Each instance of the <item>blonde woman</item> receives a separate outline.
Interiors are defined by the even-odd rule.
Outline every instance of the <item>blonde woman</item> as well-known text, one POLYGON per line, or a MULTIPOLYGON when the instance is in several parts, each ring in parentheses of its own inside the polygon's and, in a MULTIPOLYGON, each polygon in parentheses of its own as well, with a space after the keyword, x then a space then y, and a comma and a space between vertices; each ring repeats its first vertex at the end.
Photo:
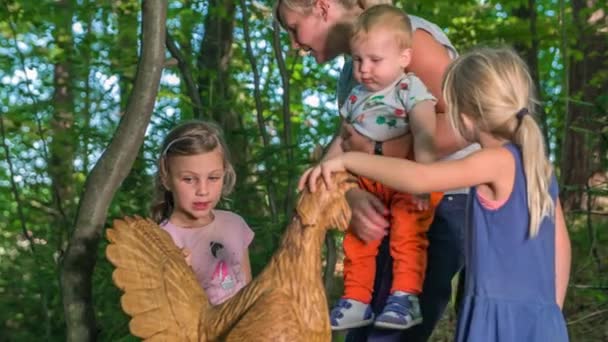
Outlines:
POLYGON ((539 127, 532 116, 534 104, 533 84, 524 62, 510 49, 479 49, 457 59, 449 68, 444 80, 443 93, 448 106, 448 115, 453 127, 469 140, 480 143, 483 149, 460 160, 421 164, 405 160, 352 152, 346 153, 325 161, 311 172, 308 184, 314 192, 314 181, 321 176, 327 181, 334 171, 347 170, 383 183, 399 191, 418 193, 447 190, 462 187, 471 187, 465 245, 467 275, 463 305, 459 315, 456 341, 569 341, 565 321, 560 309, 563 305, 569 276, 571 252, 570 244, 558 195, 557 183, 545 151, 545 144, 539 127))
MULTIPOLYGON (((467 200, 468 188, 448 190, 435 210, 433 222, 428 230, 428 259, 420 301, 422 323, 404 331, 386 330, 370 326, 349 331, 346 341, 427 341, 452 296, 452 279, 464 264, 463 249, 464 210, 467 200)), ((353 74, 350 41, 355 21, 365 10, 376 5, 393 3, 385 0, 276 0, 275 17, 289 34, 293 48, 306 52, 319 63, 325 63, 341 55, 346 55, 346 62, 340 74, 337 90, 338 104, 342 107, 349 93, 357 84, 353 74)), ((377 196, 363 189, 352 189, 347 195, 353 213, 350 228, 361 240, 368 242, 384 238, 378 252, 375 280, 371 304, 376 317, 383 311, 392 286, 392 263, 387 236, 390 224, 390 211, 377 196)), ((412 28, 411 59, 405 70, 415 74, 437 100, 434 108, 437 113, 445 113, 445 104, 441 94, 441 78, 451 60, 457 56, 456 50, 441 29, 434 24, 416 16, 409 15, 412 28)), ((326 157, 342 151, 358 151, 404 158, 409 155, 412 149, 411 135, 382 142, 376 142, 358 132, 352 125, 344 124, 340 136, 336 137, 328 148, 326 157)), ((470 145, 450 129, 445 114, 437 114, 434 145, 437 158, 445 160, 459 159, 480 148, 477 144, 470 145)))

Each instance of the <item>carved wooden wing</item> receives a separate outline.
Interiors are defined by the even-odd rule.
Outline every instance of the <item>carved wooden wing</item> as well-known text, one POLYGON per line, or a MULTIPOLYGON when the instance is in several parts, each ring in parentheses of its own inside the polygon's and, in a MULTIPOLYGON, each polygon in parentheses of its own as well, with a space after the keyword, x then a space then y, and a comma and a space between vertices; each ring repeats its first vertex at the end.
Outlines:
POLYGON ((183 255, 174 244, 169 234, 163 230, 154 222, 148 219, 126 217, 121 220, 115 220, 113 226, 106 231, 107 237, 110 242, 106 250, 106 256, 115 267, 112 277, 115 285, 125 292, 121 299, 122 309, 132 317, 129 326, 131 333, 147 341, 200 341, 199 326, 202 309, 209 306, 208 301, 190 268, 185 261, 183 255))

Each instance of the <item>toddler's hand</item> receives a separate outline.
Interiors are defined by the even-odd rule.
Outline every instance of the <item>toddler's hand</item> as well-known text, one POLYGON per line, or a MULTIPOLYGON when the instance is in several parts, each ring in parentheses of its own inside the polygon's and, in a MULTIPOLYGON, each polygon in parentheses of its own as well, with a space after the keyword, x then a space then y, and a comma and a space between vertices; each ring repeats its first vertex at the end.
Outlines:
POLYGON ((374 144, 372 140, 358 132, 353 126, 352 124, 347 123, 343 123, 341 130, 341 134, 342 142, 341 146, 344 152, 354 151, 365 152, 363 153, 373 154, 374 150, 374 144))
POLYGON ((426 193, 427 194, 421 194, 413 195, 412 200, 413 206, 415 210, 420 211, 425 211, 429 209, 430 207, 430 194, 426 193))

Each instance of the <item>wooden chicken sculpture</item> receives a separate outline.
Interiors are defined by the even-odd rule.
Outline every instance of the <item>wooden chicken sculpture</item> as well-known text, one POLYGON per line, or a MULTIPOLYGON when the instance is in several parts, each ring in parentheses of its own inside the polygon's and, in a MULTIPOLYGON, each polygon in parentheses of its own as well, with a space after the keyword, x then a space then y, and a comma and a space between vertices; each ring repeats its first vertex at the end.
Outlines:
POLYGON ((107 237, 110 242, 106 250, 107 257, 116 268, 113 273, 113 281, 124 293, 121 299, 123 310, 132 317, 129 325, 131 333, 148 341, 318 341, 330 341, 331 337, 327 304, 322 279, 321 250, 327 229, 334 227, 343 230, 347 227, 351 213, 344 196, 346 191, 357 186, 356 178, 346 173, 334 174, 335 185, 331 191, 322 186, 314 193, 304 192, 299 199, 294 216, 285 232, 279 247, 264 270, 236 295, 218 306, 211 306, 179 249, 174 244, 170 236, 151 220, 139 218, 127 218, 115 221, 113 227, 107 230, 107 237))

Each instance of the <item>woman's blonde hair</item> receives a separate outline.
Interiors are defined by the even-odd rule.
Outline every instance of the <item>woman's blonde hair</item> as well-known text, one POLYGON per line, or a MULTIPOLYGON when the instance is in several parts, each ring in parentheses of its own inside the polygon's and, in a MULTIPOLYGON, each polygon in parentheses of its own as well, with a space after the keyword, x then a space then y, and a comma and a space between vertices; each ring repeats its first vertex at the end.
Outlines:
POLYGON ((480 48, 465 54, 458 58, 448 67, 443 82, 443 94, 452 126, 464 136, 468 135, 461 115, 465 115, 475 123, 476 129, 513 142, 521 148, 526 181, 528 206, 530 216, 529 237, 537 236, 540 224, 545 216, 553 217, 554 203, 549 192, 552 175, 552 167, 547 157, 542 132, 532 116, 536 102, 533 81, 524 62, 511 48, 480 48))
POLYGON ((158 170, 155 179, 155 196, 151 208, 151 215, 153 220, 159 223, 169 218, 174 208, 173 197, 171 192, 165 187, 163 182, 169 174, 170 168, 169 159, 173 156, 188 156, 211 152, 218 148, 223 155, 224 175, 222 193, 225 196, 231 193, 234 187, 236 180, 236 175, 230 160, 228 148, 222 136, 221 129, 213 123, 195 120, 186 122, 174 128, 166 137, 161 147, 161 152, 157 162, 157 166, 158 170))
MULTIPOLYGON (((284 29, 284 26, 279 15, 279 7, 283 5, 292 10, 304 13, 309 13, 312 9, 318 0, 276 0, 274 5, 273 12, 275 18, 284 29)), ((332 0, 347 9, 351 9, 355 7, 358 7, 364 10, 380 4, 392 4, 393 0, 332 0)))

